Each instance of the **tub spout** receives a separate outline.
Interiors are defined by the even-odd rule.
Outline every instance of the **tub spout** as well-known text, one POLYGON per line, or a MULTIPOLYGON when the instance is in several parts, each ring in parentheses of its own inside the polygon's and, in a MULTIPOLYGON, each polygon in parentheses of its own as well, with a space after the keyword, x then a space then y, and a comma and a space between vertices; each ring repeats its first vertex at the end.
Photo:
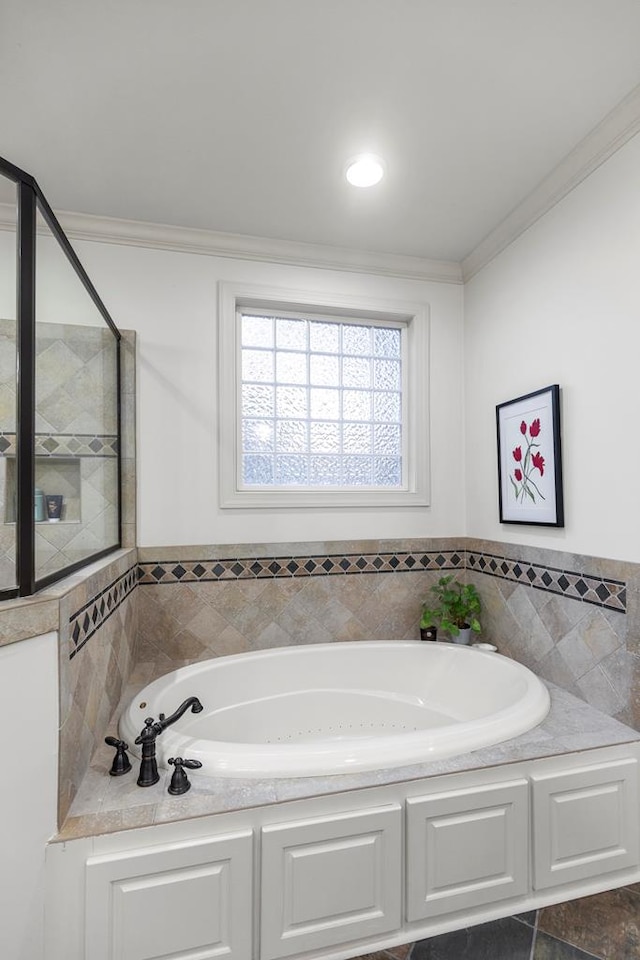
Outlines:
POLYGON ((190 707, 193 713, 197 713, 202 712, 203 706, 197 697, 189 697, 180 705, 174 713, 167 717, 162 713, 159 714, 159 718, 157 724, 160 728, 159 733, 182 717, 190 707))
POLYGON ((176 721, 190 708, 195 714, 203 711, 203 706, 197 697, 190 697, 184 701, 172 715, 167 717, 160 712, 158 722, 149 717, 145 721, 145 727, 135 741, 135 745, 142 745, 142 755, 140 771, 137 784, 144 787, 153 785, 158 782, 159 778, 156 755, 156 738, 170 725, 176 721))

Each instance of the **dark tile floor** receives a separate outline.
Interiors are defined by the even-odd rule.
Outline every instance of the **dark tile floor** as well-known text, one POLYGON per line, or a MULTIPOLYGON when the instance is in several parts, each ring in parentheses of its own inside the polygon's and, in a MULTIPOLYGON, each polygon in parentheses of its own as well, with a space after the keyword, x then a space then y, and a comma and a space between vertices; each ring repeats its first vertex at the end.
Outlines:
POLYGON ((515 918, 511 917, 444 934, 425 940, 419 941, 415 944, 411 953, 411 960, 530 960, 535 928, 515 918))
POLYGON ((368 955, 357 960, 640 960, 640 883, 588 897, 447 933, 390 950, 368 955))

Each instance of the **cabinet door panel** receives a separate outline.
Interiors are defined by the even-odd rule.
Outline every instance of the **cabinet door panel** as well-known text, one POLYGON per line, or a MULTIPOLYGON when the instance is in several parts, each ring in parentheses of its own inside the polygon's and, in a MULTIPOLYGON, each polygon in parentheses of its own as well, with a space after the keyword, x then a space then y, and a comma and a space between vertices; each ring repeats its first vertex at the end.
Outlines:
POLYGON ((401 812, 399 804, 357 813, 324 817, 265 827, 262 831, 262 916, 261 957, 266 960, 333 945, 395 929, 400 925, 400 893, 401 889, 400 844, 401 812))
POLYGON ((542 889, 638 865, 639 859, 638 813, 638 763, 631 758, 560 774, 533 776, 534 830, 534 887, 542 889))
POLYGON ((252 878, 252 832, 248 832, 185 845, 178 844, 91 858, 86 863, 86 960, 154 960, 160 958, 210 960, 217 957, 232 960, 251 960, 252 878))
POLYGON ((528 848, 528 804, 527 781, 523 779, 490 787, 442 793, 431 797, 411 798, 407 801, 407 919, 412 922, 521 895, 527 890, 528 848))

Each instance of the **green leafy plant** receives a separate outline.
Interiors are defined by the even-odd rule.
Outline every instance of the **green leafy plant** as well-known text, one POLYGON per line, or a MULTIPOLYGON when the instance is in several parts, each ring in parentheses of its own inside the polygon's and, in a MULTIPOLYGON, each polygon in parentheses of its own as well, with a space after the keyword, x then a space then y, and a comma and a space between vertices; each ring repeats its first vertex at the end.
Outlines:
POLYGON ((432 625, 437 625, 450 636, 457 636, 461 629, 471 628, 476 633, 480 632, 481 626, 478 618, 481 610, 481 599, 474 584, 463 584, 455 580, 452 574, 441 578, 431 589, 432 599, 423 603, 420 625, 423 629, 432 625))

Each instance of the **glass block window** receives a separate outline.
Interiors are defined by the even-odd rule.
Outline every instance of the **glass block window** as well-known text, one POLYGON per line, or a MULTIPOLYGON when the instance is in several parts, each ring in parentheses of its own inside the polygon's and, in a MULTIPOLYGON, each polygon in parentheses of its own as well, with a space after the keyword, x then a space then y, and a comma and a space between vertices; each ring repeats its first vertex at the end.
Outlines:
POLYGON ((403 357, 405 350, 405 326, 401 323, 334 319, 238 311, 240 344, 241 482, 244 488, 268 487, 390 489, 403 488, 405 380, 403 357))

